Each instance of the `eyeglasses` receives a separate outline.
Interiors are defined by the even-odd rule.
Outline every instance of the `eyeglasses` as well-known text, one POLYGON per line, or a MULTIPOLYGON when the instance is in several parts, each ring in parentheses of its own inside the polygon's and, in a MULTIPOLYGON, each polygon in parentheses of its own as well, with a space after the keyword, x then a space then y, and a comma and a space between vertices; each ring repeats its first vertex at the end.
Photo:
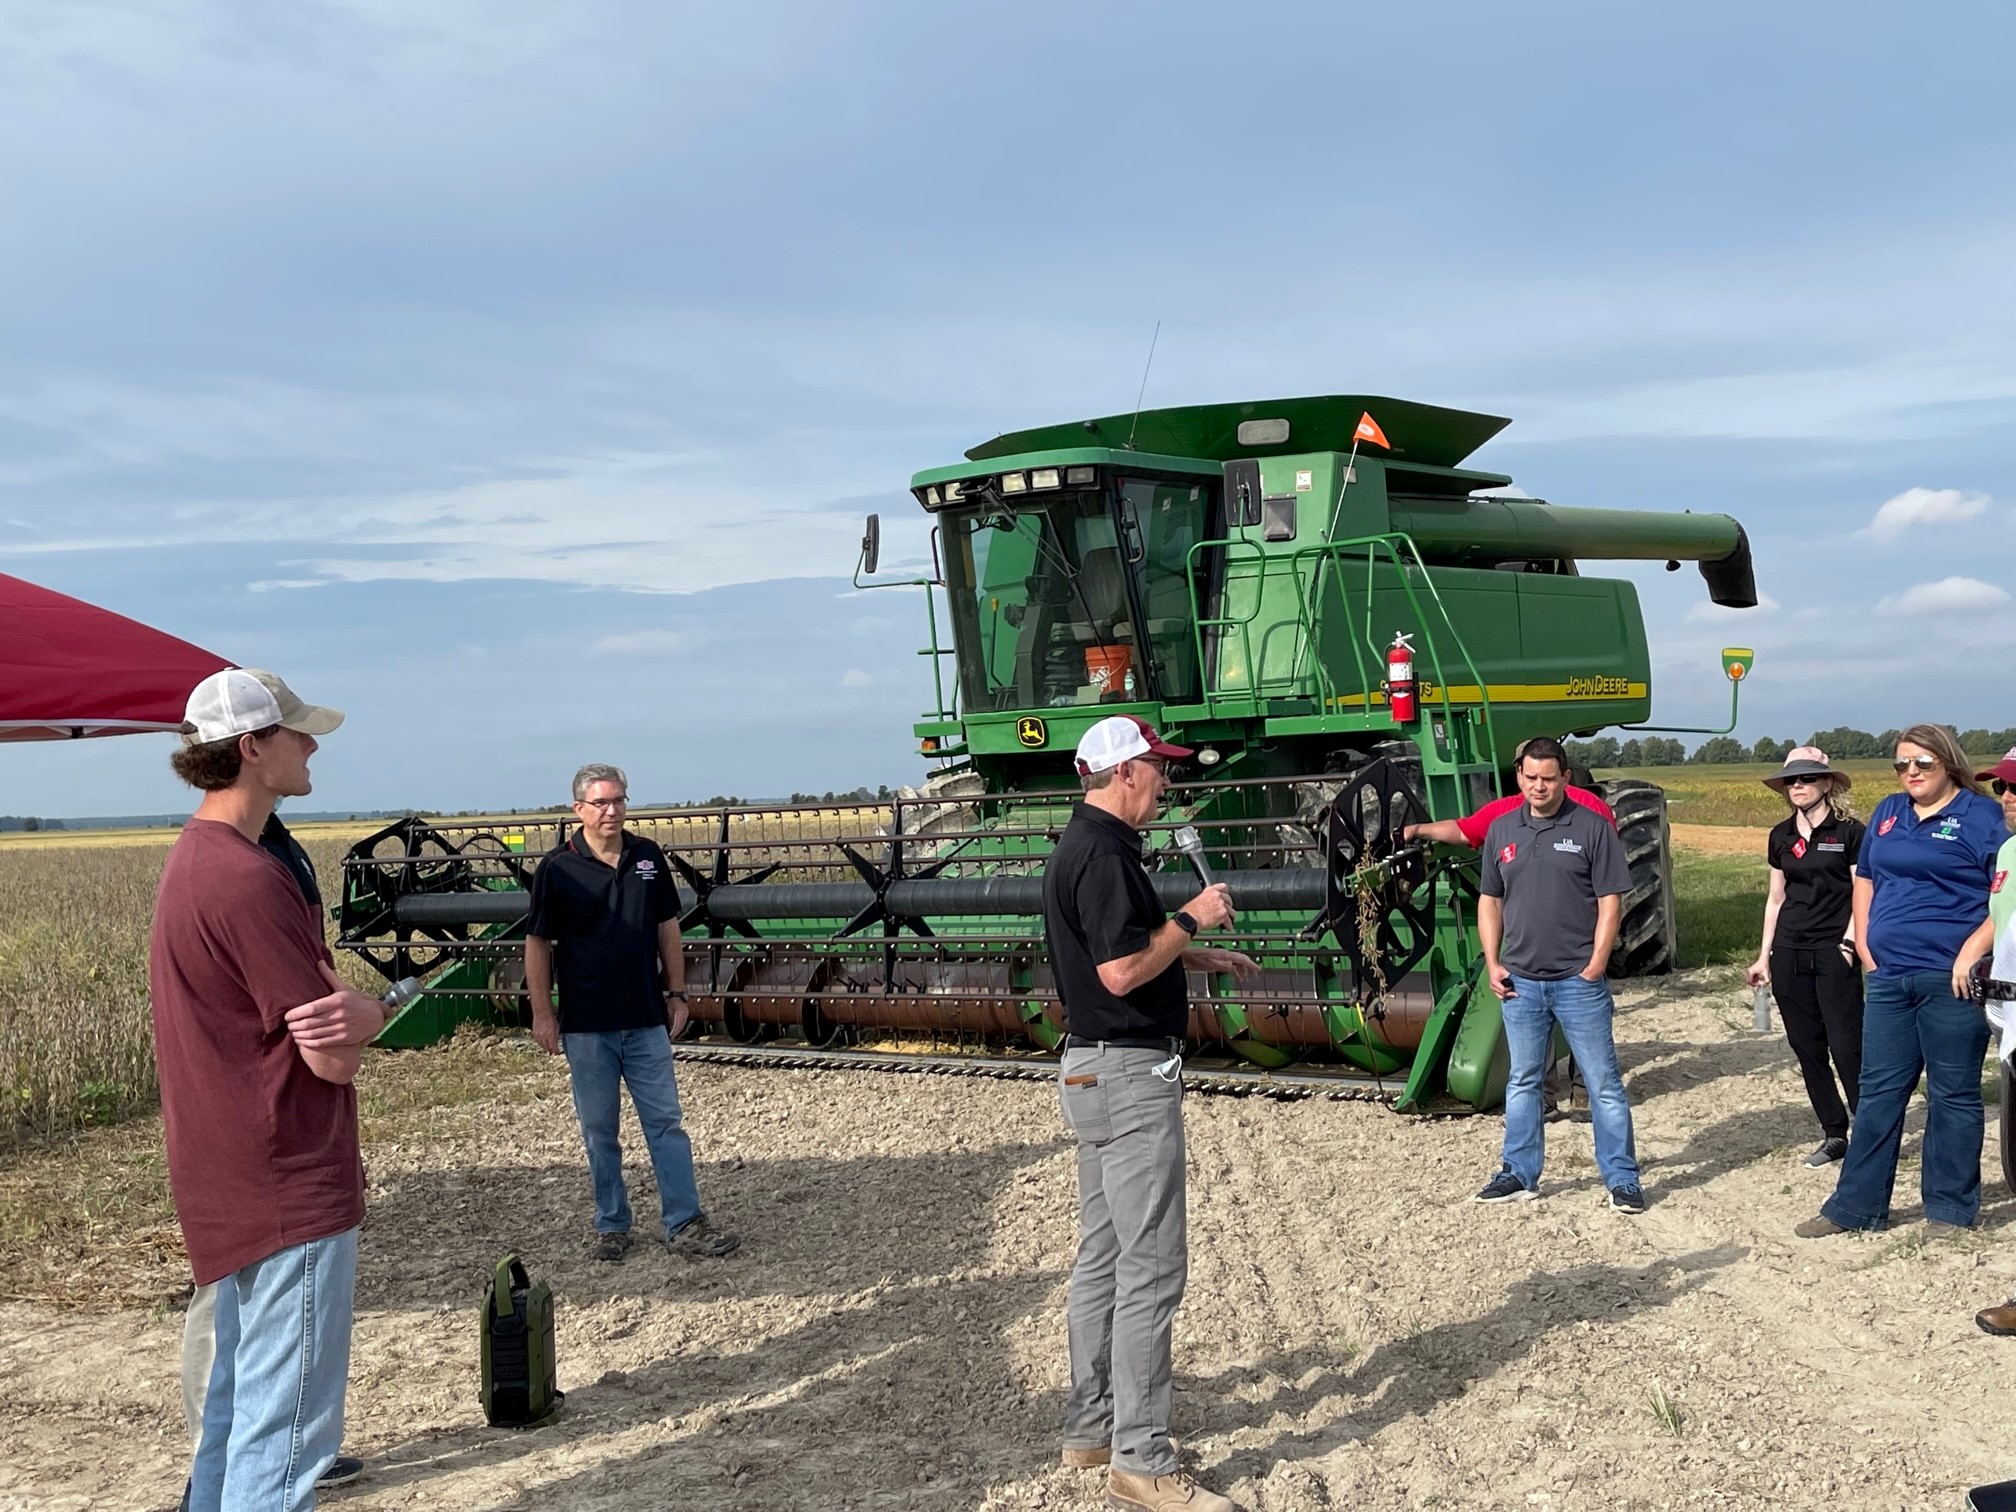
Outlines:
POLYGON ((606 799, 585 799, 577 800, 577 806, 590 808, 606 812, 627 809, 627 798, 618 797, 606 799))
POLYGON ((2000 778, 1989 779, 1989 787, 1993 794, 1999 798, 2005 796, 2016 789, 2016 784, 2000 778))
POLYGON ((1786 779, 1786 788, 1802 786, 1820 786, 1823 779, 1813 776, 1797 776, 1786 779))
POLYGON ((1900 776, 1910 769, 1915 767, 1920 773, 1928 773, 1939 768, 1942 764, 1939 758, 1935 756, 1922 754, 1911 758, 1902 758, 1894 760, 1891 764, 1895 772, 1900 776))

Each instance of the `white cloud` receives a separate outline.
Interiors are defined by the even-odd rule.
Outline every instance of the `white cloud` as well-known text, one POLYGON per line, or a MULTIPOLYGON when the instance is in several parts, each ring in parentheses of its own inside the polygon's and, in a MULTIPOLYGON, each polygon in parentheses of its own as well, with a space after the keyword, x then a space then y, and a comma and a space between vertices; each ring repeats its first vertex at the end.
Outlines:
POLYGON ((1877 602, 1877 612, 1896 615, 1922 615, 1989 610, 2009 602, 2011 595, 1999 586, 1972 577, 1950 576, 1936 581, 1917 584, 1896 595, 1886 596, 1877 602))
POLYGON ((687 633, 668 629, 656 629, 604 635, 593 644, 593 651, 618 655, 641 654, 672 654, 688 648, 691 644, 691 638, 687 633))
POLYGON ((875 680, 871 674, 859 669, 848 669, 841 679, 841 686, 847 688, 864 688, 872 685, 875 680))
POLYGON ((1966 493, 1956 489, 1932 489, 1912 487, 1896 495, 1880 506, 1868 526, 1858 533, 1882 541, 1895 540, 1919 525, 1961 522, 1975 518, 1986 510, 1991 500, 1985 493, 1966 493))
POLYGON ((1734 609, 1703 600, 1692 604, 1684 617, 1688 623, 1711 624, 1734 623, 1782 611, 1783 605, 1760 591, 1756 607, 1747 609, 1734 609))

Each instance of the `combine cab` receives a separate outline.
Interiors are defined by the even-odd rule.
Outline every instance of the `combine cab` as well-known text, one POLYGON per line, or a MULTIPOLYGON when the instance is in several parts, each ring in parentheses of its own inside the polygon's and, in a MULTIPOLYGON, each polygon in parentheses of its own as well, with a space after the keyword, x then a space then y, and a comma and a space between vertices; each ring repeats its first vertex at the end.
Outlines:
MULTIPOLYGON (((1717 604, 1755 605, 1748 540, 1728 516, 1565 508, 1488 494, 1511 479, 1460 465, 1504 420, 1388 399, 1352 396, 1152 411, 1003 436, 911 483, 933 523, 932 651, 955 667, 916 735, 944 768, 926 789, 887 805, 632 814, 630 826, 660 842, 680 872, 697 1054, 798 1063, 807 1059, 1009 1075, 1039 1072, 1063 1028, 1040 939, 1040 872, 1078 793, 1069 758, 1083 730, 1110 713, 1137 713, 1197 752, 1197 780, 1178 786, 1148 845, 1158 884, 1172 908, 1198 885, 1169 836, 1190 824, 1240 907, 1239 945, 1266 967, 1258 984, 1193 980, 1190 1069, 1201 1085, 1495 1106, 1505 1074, 1496 1001, 1483 986, 1474 937, 1475 856, 1399 841, 1408 821, 1461 816, 1503 790, 1519 743, 1642 721, 1650 714, 1650 664, 1634 586, 1581 572, 1600 559, 1695 560, 1717 604), (1365 415, 1389 443, 1372 456, 1353 438, 1365 415), (1412 647, 1413 685, 1388 676, 1394 649, 1412 647), (939 603, 950 609, 951 647, 938 646, 939 603)), ((340 936, 392 977, 422 971, 432 988, 386 1031, 391 1043, 426 1043, 469 1016, 517 1020, 524 1010, 517 961, 530 866, 566 832, 552 819, 508 827, 402 822, 361 843, 346 862, 340 936)), ((1635 878, 1614 970, 1669 970, 1674 944, 1663 794, 1648 783, 1610 788, 1635 878)), ((872 518, 860 565, 873 577, 879 530, 872 518)))

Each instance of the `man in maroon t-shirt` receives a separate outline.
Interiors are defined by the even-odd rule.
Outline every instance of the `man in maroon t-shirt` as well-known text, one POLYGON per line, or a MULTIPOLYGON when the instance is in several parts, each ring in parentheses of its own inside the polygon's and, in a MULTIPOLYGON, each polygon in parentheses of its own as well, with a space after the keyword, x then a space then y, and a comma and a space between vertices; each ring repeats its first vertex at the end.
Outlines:
POLYGON ((174 769, 205 796, 164 862, 150 942, 151 997, 170 1181, 195 1282, 216 1284, 215 1351, 187 1505, 199 1512, 227 1507, 313 1508, 316 1478, 334 1461, 340 1442, 363 1182, 352 1077, 387 1014, 376 1000, 343 986, 332 970, 319 918, 289 871, 257 842, 279 799, 310 792, 307 760, 343 715, 303 703, 275 677, 230 668, 207 679, 192 693, 174 769))

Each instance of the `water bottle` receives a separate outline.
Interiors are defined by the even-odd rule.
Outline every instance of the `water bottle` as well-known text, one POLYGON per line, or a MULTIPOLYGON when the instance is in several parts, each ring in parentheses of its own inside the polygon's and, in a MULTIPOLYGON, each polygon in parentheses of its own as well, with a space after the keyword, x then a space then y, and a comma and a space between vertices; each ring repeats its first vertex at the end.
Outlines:
POLYGON ((423 990, 423 984, 417 976, 408 976, 398 981, 381 996, 380 1002, 393 1010, 402 1009, 420 995, 423 990))
POLYGON ((1759 983, 1754 990, 1753 1011, 1753 1029, 1759 1033, 1771 1033, 1772 993, 1769 983, 1759 983))

